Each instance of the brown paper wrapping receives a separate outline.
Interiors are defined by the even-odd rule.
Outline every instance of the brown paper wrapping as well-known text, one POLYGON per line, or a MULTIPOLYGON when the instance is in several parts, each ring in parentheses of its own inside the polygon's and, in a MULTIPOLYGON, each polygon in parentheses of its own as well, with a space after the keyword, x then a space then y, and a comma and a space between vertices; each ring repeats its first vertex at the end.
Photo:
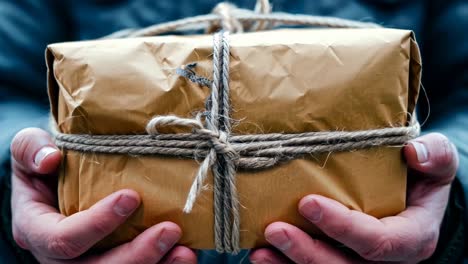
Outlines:
MULTIPOLYGON (((240 121, 232 129, 237 134, 283 132, 296 133, 311 131, 362 130, 406 125, 408 116, 414 110, 420 83, 421 62, 418 48, 411 31, 390 29, 290 29, 264 32, 231 35, 230 81, 233 118, 240 121)), ((197 74, 212 78, 212 36, 169 36, 50 44, 46 54, 49 71, 49 91, 53 116, 61 133, 88 134, 145 134, 145 124, 154 116, 172 114, 183 117, 193 117, 196 112, 202 111, 210 89, 198 86, 175 73, 176 67, 198 61, 197 74)), ((304 157, 267 170, 237 173, 237 185, 241 206, 241 248, 250 248, 266 244, 263 233, 266 226, 275 221, 284 221, 295 225, 309 232, 315 232, 313 225, 307 222, 297 211, 297 202, 307 194, 320 194, 337 200, 350 208, 365 212, 379 218, 399 213, 405 208, 406 168, 400 153, 401 147, 380 147, 366 150, 304 157)), ((163 221, 172 221, 180 225, 183 231, 182 244, 199 249, 214 248, 212 178, 207 183, 207 187, 198 198, 192 214, 183 214, 182 208, 199 165, 196 161, 187 159, 99 154, 85 154, 65 150, 58 191, 60 209, 63 214, 70 215, 90 207, 100 199, 119 189, 128 188, 136 190, 142 196, 142 205, 126 223, 98 245, 107 248, 128 241, 149 227, 163 221)))

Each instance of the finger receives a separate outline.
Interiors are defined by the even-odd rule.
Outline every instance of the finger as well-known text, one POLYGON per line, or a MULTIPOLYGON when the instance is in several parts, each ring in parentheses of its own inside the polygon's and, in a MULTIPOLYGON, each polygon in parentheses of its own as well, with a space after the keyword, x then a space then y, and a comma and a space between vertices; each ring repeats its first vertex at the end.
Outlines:
POLYGON ((458 154, 455 146, 443 135, 439 133, 431 133, 418 138, 412 141, 404 147, 404 154, 409 167, 415 170, 423 173, 423 175, 430 175, 433 180, 441 183, 442 184, 446 184, 451 182, 455 176, 459 162, 458 154))
POLYGON ((184 246, 176 246, 166 255, 161 263, 166 264, 185 264, 196 263, 197 261, 197 256, 195 252, 191 249, 184 246))
POLYGON ((13 171, 11 181, 11 199, 12 227, 13 237, 17 244, 24 249, 28 249, 26 237, 35 234, 29 227, 36 221, 41 221, 45 215, 50 216, 46 224, 52 224, 58 222, 63 216, 59 214, 56 208, 56 191, 53 190, 51 186, 47 186, 41 179, 35 177, 31 177, 21 169, 17 169, 13 171))
POLYGON ((57 168, 60 162, 61 156, 60 152, 47 132, 37 128, 26 128, 17 133, 11 144, 11 151, 14 169, 20 169, 27 173, 48 174, 54 172, 57 168))
POLYGON ((321 241, 313 239, 301 230, 292 225, 280 222, 276 222, 268 226, 265 231, 266 240, 281 251, 286 256, 296 263, 333 263, 337 264, 344 263, 348 264, 352 262, 352 260, 346 257, 344 254, 321 241))
POLYGON ((66 217, 61 214, 41 203, 33 202, 25 208, 26 210, 20 211, 16 215, 20 215, 26 220, 21 220, 16 216, 17 228, 24 238, 28 248, 32 251, 43 252, 44 256, 52 258, 65 259, 69 259, 74 258, 82 254, 99 241, 108 235, 125 221, 135 210, 139 206, 140 200, 136 192, 129 190, 121 190, 106 197, 88 209, 66 217))
POLYGON ((438 228, 432 222, 432 217, 429 211, 421 207, 411 206, 403 213, 397 216, 384 218, 379 220, 371 216, 355 210, 351 210, 338 202, 318 195, 309 195, 302 199, 299 204, 299 210, 303 216, 313 223, 327 235, 352 249, 365 259, 375 261, 398 261, 418 259, 424 259, 436 245, 438 228))
MULTIPOLYGON (((132 241, 117 247, 107 252, 98 258, 99 259, 98 263, 136 263, 149 264, 158 263, 174 246, 180 238, 182 233, 180 229, 176 224, 169 222, 163 222, 148 229, 141 234, 132 241)), ((171 258, 180 262, 187 261, 184 263, 196 263, 196 256, 191 250, 181 247, 171 253, 171 258)))
POLYGON ((293 262, 285 257, 285 256, 278 253, 271 249, 265 248, 255 249, 249 256, 250 261, 254 264, 280 264, 291 263, 293 262))
POLYGON ((11 145, 12 165, 12 197, 11 202, 13 216, 18 208, 25 207, 31 201, 41 202, 48 206, 39 206, 48 212, 56 212, 52 207, 56 205, 56 189, 57 181, 56 177, 52 178, 41 178, 31 177, 32 174, 48 174, 54 172, 60 163, 61 155, 57 148, 53 144, 52 140, 46 131, 36 128, 24 129, 17 133, 13 140, 11 145))

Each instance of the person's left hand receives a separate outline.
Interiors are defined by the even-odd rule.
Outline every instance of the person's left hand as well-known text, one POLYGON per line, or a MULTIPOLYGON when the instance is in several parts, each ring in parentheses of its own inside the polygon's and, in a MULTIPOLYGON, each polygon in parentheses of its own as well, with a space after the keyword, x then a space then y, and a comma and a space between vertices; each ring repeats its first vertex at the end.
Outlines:
POLYGON ((416 263, 432 256, 437 245, 440 227, 448 201, 451 184, 455 176, 458 165, 458 155, 455 147, 445 136, 435 133, 420 137, 406 145, 403 150, 408 165, 411 169, 408 181, 407 209, 396 216, 378 219, 358 211, 351 210, 338 202, 319 195, 310 195, 303 198, 299 204, 299 210, 304 217, 314 224, 328 236, 343 244, 357 253, 361 258, 352 257, 324 242, 313 238, 298 228, 287 223, 277 222, 268 226, 265 231, 265 236, 268 242, 278 249, 280 253, 273 249, 263 248, 255 250, 250 254, 250 260, 254 263, 332 263, 336 264, 345 263, 364 263, 383 262, 416 263))

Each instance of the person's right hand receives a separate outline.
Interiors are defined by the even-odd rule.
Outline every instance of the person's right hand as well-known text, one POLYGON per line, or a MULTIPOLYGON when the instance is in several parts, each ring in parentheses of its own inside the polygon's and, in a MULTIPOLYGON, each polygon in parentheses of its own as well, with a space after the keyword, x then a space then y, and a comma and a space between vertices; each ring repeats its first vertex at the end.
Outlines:
POLYGON ((93 245, 108 235, 126 220, 140 204, 140 199, 137 193, 131 190, 120 190, 106 197, 90 208, 67 217, 60 214, 56 208, 57 201, 56 194, 57 177, 56 171, 61 159, 61 153, 55 146, 47 132, 34 128, 30 128, 21 131, 16 135, 11 144, 12 162, 12 227, 14 239, 19 246, 32 252, 39 262, 44 263, 174 263, 196 263, 196 254, 189 248, 176 245, 181 236, 181 230, 176 224, 169 222, 160 223, 148 229, 131 241, 98 255, 85 254, 93 245))

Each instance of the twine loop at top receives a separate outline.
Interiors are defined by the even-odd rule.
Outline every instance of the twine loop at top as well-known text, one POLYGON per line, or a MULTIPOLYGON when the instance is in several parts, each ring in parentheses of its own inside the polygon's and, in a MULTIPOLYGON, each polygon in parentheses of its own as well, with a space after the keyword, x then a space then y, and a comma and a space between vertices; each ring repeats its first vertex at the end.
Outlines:
POLYGON ((219 25, 218 21, 212 22, 208 28, 207 27, 206 33, 213 33, 219 30, 220 26, 225 31, 232 33, 242 33, 245 31, 257 31, 264 30, 270 28, 274 24, 269 22, 261 21, 256 22, 248 21, 242 21, 238 19, 238 16, 242 14, 247 15, 266 14, 270 14, 272 10, 271 3, 267 0, 257 0, 256 5, 254 11, 239 8, 235 5, 231 3, 227 2, 222 2, 218 3, 212 11, 212 14, 217 15, 220 19, 221 25, 219 25))
MULTIPOLYGON (((213 9, 212 13, 219 16, 221 20, 221 25, 223 29, 229 32, 236 33, 240 33, 244 32, 244 28, 241 22, 235 17, 233 13, 238 9, 234 4, 226 2, 221 2, 213 9)), ((218 30, 218 26, 217 28, 214 22, 213 25, 208 29, 207 33, 212 33, 218 30)))
POLYGON ((152 36, 179 31, 204 30, 209 33, 213 33, 220 29, 227 31, 231 30, 231 33, 237 33, 270 29, 279 26, 293 25, 342 28, 378 28, 382 26, 371 22, 354 21, 335 17, 318 16, 272 12, 272 7, 268 0, 258 0, 254 11, 246 9, 239 8, 232 4, 221 3, 209 14, 195 16, 174 21, 157 24, 140 29, 125 29, 114 33, 104 38, 118 38, 137 37, 152 36))

